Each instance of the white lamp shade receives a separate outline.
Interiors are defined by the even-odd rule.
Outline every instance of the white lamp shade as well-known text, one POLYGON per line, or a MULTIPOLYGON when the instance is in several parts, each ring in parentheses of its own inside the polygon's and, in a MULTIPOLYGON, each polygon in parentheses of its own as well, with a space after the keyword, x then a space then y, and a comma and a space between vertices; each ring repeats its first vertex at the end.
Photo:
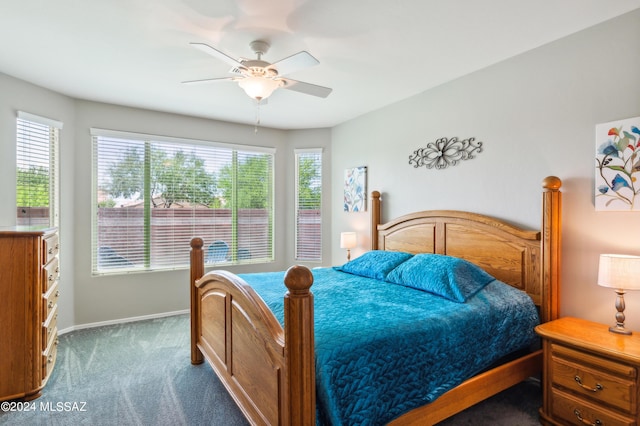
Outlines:
POLYGON ((612 254, 601 254, 599 264, 598 285, 611 288, 625 290, 640 290, 640 256, 612 254))
POLYGON ((357 244, 356 236, 356 232, 342 232, 341 235, 340 243, 340 247, 343 248, 348 249, 355 248, 357 244))
POLYGON ((243 89, 248 96, 254 99, 259 100, 265 99, 271 95, 273 91, 282 85, 283 81, 257 76, 249 76, 238 81, 239 86, 243 89))

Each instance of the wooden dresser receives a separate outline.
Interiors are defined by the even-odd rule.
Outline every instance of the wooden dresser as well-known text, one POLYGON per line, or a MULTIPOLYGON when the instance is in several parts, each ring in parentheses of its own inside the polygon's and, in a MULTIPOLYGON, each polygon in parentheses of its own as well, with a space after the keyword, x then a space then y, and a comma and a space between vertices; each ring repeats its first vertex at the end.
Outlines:
POLYGON ((566 317, 540 325, 535 329, 543 339, 544 356, 543 393, 543 406, 540 410, 540 418, 543 425, 570 425, 635 426, 639 425, 640 409, 640 331, 636 331, 630 336, 612 333, 608 331, 609 326, 575 318, 566 317))
POLYGON ((59 294, 59 241, 57 228, 29 227, 14 227, 12 228, 0 228, 0 400, 19 399, 28 400, 39 397, 55 365, 57 345, 57 302, 59 294))

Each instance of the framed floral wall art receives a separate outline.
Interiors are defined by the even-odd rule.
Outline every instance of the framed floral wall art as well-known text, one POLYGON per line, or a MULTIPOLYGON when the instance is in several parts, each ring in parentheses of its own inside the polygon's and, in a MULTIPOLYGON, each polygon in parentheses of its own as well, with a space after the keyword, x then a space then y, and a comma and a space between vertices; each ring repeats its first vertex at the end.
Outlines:
POLYGON ((366 211, 366 180, 367 168, 364 166, 347 169, 345 171, 344 202, 344 211, 351 212, 355 212, 366 211))
POLYGON ((631 211, 640 210, 640 183, 638 179, 640 175, 640 116, 596 125, 595 208, 600 211, 631 211))

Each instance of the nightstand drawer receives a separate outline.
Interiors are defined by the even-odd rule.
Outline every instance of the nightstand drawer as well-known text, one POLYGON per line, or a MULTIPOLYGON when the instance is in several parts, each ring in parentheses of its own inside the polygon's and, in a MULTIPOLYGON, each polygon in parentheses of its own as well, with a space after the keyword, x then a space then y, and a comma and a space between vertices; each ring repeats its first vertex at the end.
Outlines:
POLYGON ((624 426, 637 426, 637 421, 632 417, 623 416, 582 399, 556 389, 552 389, 552 404, 551 413, 554 419, 564 420, 570 424, 581 425, 624 426))
POLYGON ((593 356, 582 352, 573 350, 553 343, 550 369, 553 385, 567 390, 577 395, 591 399, 596 403, 603 403, 622 410, 630 414, 635 414, 636 406, 637 390, 635 382, 636 369, 628 365, 593 356))

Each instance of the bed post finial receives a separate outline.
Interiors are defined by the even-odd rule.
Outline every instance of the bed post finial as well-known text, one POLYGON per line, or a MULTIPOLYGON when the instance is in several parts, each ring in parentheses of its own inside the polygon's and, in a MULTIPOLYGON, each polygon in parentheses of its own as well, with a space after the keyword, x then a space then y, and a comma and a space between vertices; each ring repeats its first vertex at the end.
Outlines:
POLYGON ((381 208, 380 199, 381 195, 379 191, 372 191, 371 196, 371 250, 378 250, 378 236, 377 227, 381 222, 381 208))
POLYGON ((542 279, 542 299, 548 303, 543 303, 543 308, 541 314, 541 321, 545 322, 557 319, 559 315, 560 297, 559 299, 560 278, 561 234, 561 194, 560 189, 562 184, 561 179, 555 176, 548 176, 543 181, 543 221, 542 228, 543 232, 542 241, 542 254, 543 258, 542 279))
POLYGON ((200 334, 200 328, 198 319, 200 316, 200 306, 198 302, 198 290, 194 283, 204 275, 204 253, 202 249, 204 242, 202 238, 198 237, 193 237, 190 243, 191 247, 190 258, 190 299, 191 307, 190 311, 191 315, 191 363, 195 365, 203 363, 204 358, 197 346, 198 338, 200 334))
POLYGON ((313 295, 310 290, 313 280, 313 276, 310 270, 304 266, 297 265, 289 268, 286 273, 284 281, 288 290, 284 300, 285 342, 285 360, 289 377, 285 380, 288 384, 289 420, 286 424, 315 426, 316 399, 315 392, 314 316, 313 307, 313 295))
POLYGON ((561 179, 555 176, 547 176, 543 181, 543 187, 550 190, 557 191, 559 190, 562 184, 561 179))

